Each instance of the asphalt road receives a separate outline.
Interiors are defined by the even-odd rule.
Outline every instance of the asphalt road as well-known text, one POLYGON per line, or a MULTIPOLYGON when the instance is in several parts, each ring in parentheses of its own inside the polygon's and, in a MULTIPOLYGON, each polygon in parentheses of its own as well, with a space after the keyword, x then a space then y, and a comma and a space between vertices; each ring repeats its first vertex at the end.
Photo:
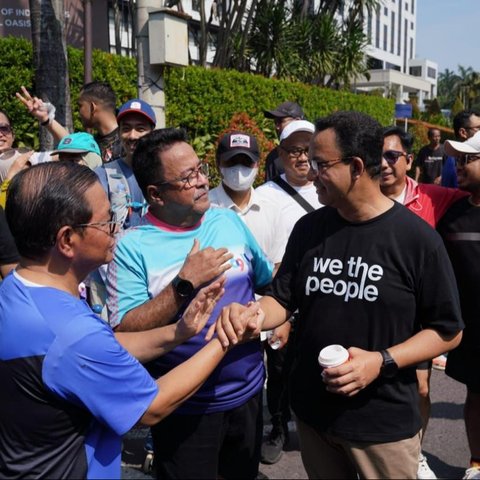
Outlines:
MULTIPOLYGON (((463 420, 463 405, 465 397, 465 390, 464 386, 452 380, 442 372, 434 370, 432 374, 431 387, 432 410, 430 422, 424 439, 423 450, 427 457, 430 466, 439 478, 452 479, 462 478, 469 459, 469 455, 463 420)), ((260 465, 260 471, 263 476, 272 479, 307 479, 301 460, 293 421, 290 425, 290 442, 279 462, 274 465, 260 465)), ((146 434, 146 429, 135 429, 124 438, 122 478, 127 479, 151 479, 152 475, 145 474, 140 470, 144 459, 143 440, 146 434)), ((267 424, 264 429, 266 433, 271 427, 267 424)))

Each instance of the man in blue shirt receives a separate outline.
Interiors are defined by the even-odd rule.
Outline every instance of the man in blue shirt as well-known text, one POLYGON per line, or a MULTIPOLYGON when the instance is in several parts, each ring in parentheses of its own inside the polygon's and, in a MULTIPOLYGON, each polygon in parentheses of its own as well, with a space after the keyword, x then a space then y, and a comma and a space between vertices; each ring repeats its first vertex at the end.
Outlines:
MULTIPOLYGON (((143 362, 156 358, 202 329, 223 290, 223 279, 201 290, 178 323, 143 334, 135 333, 114 335, 110 328, 79 297, 79 284, 91 270, 111 260, 117 223, 112 217, 109 202, 95 174, 88 168, 69 162, 48 162, 20 172, 12 181, 6 207, 6 215, 20 254, 19 267, 2 282, 0 289, 0 379, 2 386, 0 401, 0 421, 2 428, 0 439, 0 478, 120 478, 121 436, 138 422, 148 425, 157 423, 197 390, 228 351, 215 338, 185 363, 154 381, 134 356, 143 362)), ((253 305, 250 310, 254 314, 257 307, 253 305)))

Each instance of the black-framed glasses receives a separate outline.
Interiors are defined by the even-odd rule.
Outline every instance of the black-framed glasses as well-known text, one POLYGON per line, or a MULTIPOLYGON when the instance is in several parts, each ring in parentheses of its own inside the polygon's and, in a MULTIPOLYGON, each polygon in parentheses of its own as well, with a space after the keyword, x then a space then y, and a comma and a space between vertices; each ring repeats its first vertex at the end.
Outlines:
POLYGON ((460 155, 456 157, 456 161, 457 165, 462 166, 478 160, 480 160, 480 153, 473 153, 469 154, 466 154, 460 155))
POLYGON ((392 150, 388 150, 382 153, 382 155, 386 162, 391 165, 395 164, 401 156, 407 156, 407 152, 392 150))
POLYGON ((109 234, 112 237, 116 232, 117 228, 120 224, 116 217, 116 214, 113 212, 111 212, 110 220, 105 222, 96 222, 72 225, 72 228, 84 228, 88 227, 95 228, 109 234), (106 231, 98 227, 103 227, 108 225, 109 229, 106 231))
POLYGON ((335 159, 331 161, 323 161, 309 160, 309 163, 312 170, 316 173, 320 172, 321 173, 325 172, 330 168, 340 163, 350 163, 347 161, 349 161, 354 157, 345 157, 341 158, 335 159))
POLYGON ((8 124, 0 124, 0 133, 7 135, 12 133, 12 127, 8 124))
POLYGON ((159 186, 172 184, 174 182, 181 182, 191 188, 195 187, 197 185, 199 176, 201 174, 208 178, 209 172, 209 166, 207 162, 202 162, 194 169, 192 169, 190 173, 184 177, 181 177, 166 181, 152 183, 152 185, 159 186))
POLYGON ((303 153, 308 159, 309 153, 309 148, 301 148, 299 147, 285 148, 281 146, 279 147, 286 152, 290 157, 296 160, 296 159, 300 158, 303 153))

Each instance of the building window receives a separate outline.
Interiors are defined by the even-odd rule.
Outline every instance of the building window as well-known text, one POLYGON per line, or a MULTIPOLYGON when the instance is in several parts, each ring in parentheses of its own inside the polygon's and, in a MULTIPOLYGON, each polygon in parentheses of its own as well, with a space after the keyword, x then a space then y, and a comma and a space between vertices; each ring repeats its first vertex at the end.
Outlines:
POLYGON ((384 15, 387 16, 388 16, 388 8, 386 7, 384 7, 384 15))
POLYGON ((200 0, 192 0, 192 10, 196 12, 199 12, 200 10, 200 0))
POLYGON ((386 53, 388 50, 387 50, 388 48, 387 44, 388 40, 388 30, 387 25, 384 25, 383 32, 383 49, 386 53))
POLYGON ((395 12, 392 11, 391 14, 391 36, 390 41, 391 43, 390 48, 390 52, 393 53, 394 53, 394 49, 395 33, 395 12))
POLYGON ((415 0, 411 0, 411 11, 413 15, 415 12, 415 0))
POLYGON ((410 40, 410 57, 408 58, 413 58, 415 57, 413 47, 413 37, 411 37, 410 40))
POLYGON ((427 70, 427 76, 432 79, 436 79, 436 69, 431 67, 428 67, 427 70))
POLYGON ((372 16, 371 12, 368 12, 367 29, 367 33, 368 43, 371 44, 372 44, 372 16))
POLYGON ((414 30, 414 23, 412 22, 411 21, 410 26, 411 30, 414 30))
POLYGON ((403 73, 407 71, 408 50, 407 52, 408 44, 408 38, 407 34, 408 26, 408 22, 405 18, 404 23, 404 36, 403 57, 403 73))
POLYGON ((405 6, 405 10, 408 11, 408 4, 406 1, 405 6))
POLYGON ((412 66, 414 67, 410 67, 409 71, 410 75, 418 77, 421 77, 422 75, 422 67, 420 66, 412 66))

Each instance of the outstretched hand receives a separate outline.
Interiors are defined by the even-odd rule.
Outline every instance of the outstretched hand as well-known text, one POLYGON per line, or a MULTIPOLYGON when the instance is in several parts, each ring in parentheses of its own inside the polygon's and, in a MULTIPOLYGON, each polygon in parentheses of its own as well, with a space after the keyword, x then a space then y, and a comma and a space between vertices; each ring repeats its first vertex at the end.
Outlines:
POLYGON ((265 319, 265 315, 258 302, 251 302, 246 306, 237 303, 233 303, 223 308, 221 313, 216 322, 210 328, 205 338, 209 340, 216 331, 219 340, 225 349, 239 343, 243 343, 259 336, 265 319))
POLYGON ((179 335, 183 338, 187 339, 201 332, 210 317, 215 306, 225 292, 224 287, 226 279, 223 275, 221 278, 200 290, 189 304, 182 317, 177 323, 177 330, 179 335))

